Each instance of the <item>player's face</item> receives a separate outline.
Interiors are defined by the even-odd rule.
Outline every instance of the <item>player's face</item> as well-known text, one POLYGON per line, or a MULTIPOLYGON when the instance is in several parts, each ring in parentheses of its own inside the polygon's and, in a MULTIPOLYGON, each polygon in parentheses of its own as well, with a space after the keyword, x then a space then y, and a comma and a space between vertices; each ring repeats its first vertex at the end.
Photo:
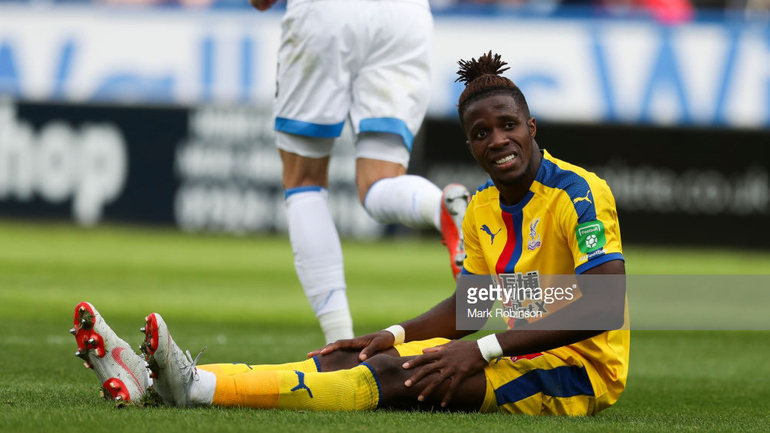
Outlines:
POLYGON ((525 111, 520 109, 511 95, 502 94, 490 96, 471 103, 466 110, 463 117, 463 123, 469 149, 476 160, 498 186, 506 185, 513 186, 526 181, 528 173, 534 180, 533 155, 536 148, 534 141, 536 130, 535 118, 527 116, 525 111))

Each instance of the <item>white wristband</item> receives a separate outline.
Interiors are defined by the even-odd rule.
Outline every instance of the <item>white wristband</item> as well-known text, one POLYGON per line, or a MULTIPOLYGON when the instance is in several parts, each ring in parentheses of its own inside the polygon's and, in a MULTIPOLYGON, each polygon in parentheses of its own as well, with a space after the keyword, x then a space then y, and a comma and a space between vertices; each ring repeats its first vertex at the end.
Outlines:
POLYGON ((383 330, 393 333, 395 339, 394 344, 395 345, 404 343, 405 339, 405 332, 404 328, 400 325, 393 325, 383 330))
POLYGON ((476 341, 482 356, 488 363, 495 359, 503 355, 503 350, 495 334, 490 334, 476 341))

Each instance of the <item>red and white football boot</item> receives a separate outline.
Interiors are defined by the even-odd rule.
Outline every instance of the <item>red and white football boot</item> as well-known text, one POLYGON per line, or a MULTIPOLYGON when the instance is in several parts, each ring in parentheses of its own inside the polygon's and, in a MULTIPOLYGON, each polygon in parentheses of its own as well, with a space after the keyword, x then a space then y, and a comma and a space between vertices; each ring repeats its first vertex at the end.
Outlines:
POLYGON ((450 184, 443 189, 441 205, 440 223, 442 236, 442 243, 447 247, 450 257, 450 264, 455 280, 461 271, 465 256, 464 239, 462 229, 462 222, 466 212, 471 194, 465 186, 458 184, 450 184))
POLYGON ((183 352, 174 341, 163 318, 157 313, 152 313, 146 317, 146 324, 141 330, 145 335, 145 340, 140 349, 144 355, 150 369, 153 380, 153 388, 162 398, 165 404, 178 407, 192 406, 190 389, 198 374, 196 367, 198 360, 205 348, 193 359, 189 351, 183 352))
POLYGON ((76 306, 73 317, 74 326, 69 332, 75 336, 78 348, 76 355, 85 361, 85 366, 94 370, 102 386, 105 398, 117 401, 138 401, 151 383, 145 361, 131 349, 128 343, 118 337, 107 324, 93 305, 87 302, 81 302, 76 306))

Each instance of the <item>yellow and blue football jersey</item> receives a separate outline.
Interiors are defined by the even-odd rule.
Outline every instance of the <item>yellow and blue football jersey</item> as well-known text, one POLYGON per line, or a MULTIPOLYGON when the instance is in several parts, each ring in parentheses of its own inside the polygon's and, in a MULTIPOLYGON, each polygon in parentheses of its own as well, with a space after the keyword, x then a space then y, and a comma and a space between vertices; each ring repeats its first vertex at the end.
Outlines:
MULTIPOLYGON (((579 274, 611 260, 623 260, 619 227, 614 198, 606 182, 591 172, 553 157, 543 149, 543 158, 535 179, 527 195, 518 203, 512 206, 503 205, 500 201, 500 193, 491 180, 480 187, 471 200, 463 224, 466 253, 462 273, 481 275, 515 275, 525 278, 529 275, 556 275, 579 274)), ((545 352, 569 363, 576 357, 590 379, 596 401, 596 411, 613 404, 618 398, 626 383, 629 354, 630 335, 628 330, 607 331, 588 340, 545 352)))

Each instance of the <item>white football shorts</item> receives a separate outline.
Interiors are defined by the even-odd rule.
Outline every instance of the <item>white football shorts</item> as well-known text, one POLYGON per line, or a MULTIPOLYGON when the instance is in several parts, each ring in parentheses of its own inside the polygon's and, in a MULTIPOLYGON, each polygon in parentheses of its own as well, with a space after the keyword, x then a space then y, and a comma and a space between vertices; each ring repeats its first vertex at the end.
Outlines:
MULTIPOLYGON (((282 24, 282 41, 278 56, 277 89, 274 110, 276 131, 299 136, 332 139, 341 135, 345 120, 349 118, 354 132, 387 132, 400 136, 407 151, 411 150, 413 139, 423 121, 429 100, 430 86, 430 52, 433 28, 433 21, 427 0, 289 0, 282 24)), ((293 140, 285 136, 276 142, 279 148, 305 156, 316 158, 331 154, 330 140, 293 140), (318 141, 320 149, 307 148, 318 141)), ((368 149, 366 157, 387 160, 402 160, 404 150, 382 146, 372 155, 368 149), (387 155, 390 151, 400 155, 387 155)))

